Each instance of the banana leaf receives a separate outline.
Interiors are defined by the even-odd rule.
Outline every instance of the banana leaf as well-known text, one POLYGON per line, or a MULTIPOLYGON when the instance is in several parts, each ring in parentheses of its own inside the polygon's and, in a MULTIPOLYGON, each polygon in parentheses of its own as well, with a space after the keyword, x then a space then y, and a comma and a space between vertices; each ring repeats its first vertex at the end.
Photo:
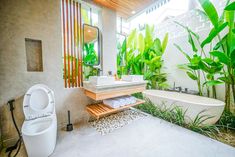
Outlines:
POLYGON ((168 40, 168 34, 167 32, 164 38, 161 46, 162 48, 162 52, 165 52, 167 46, 168 40))
POLYGON ((207 44, 211 43, 214 38, 223 30, 225 29, 228 24, 226 21, 225 23, 224 23, 217 27, 219 28, 216 28, 216 27, 211 30, 208 36, 201 44, 202 49, 206 44, 207 44))
POLYGON ((188 41, 192 47, 192 50, 195 52, 199 51, 198 50, 195 45, 194 41, 190 32, 188 30, 188 41))
POLYGON ((226 56, 226 54, 222 52, 218 51, 212 51, 209 53, 213 56, 218 58, 220 62, 225 63, 223 64, 229 65, 230 61, 231 60, 227 57, 229 56, 226 56))
POLYGON ((233 51, 230 55, 230 59, 232 63, 232 67, 235 68, 235 50, 233 50, 233 51))
POLYGON ((130 34, 127 39, 127 47, 130 48, 131 48, 132 45, 133 47, 133 41, 135 40, 137 31, 135 28, 130 34))
POLYGON ((152 26, 146 25, 145 34, 145 45, 146 49, 150 48, 153 42, 153 28, 150 27, 152 26))
POLYGON ((199 78, 197 76, 192 73, 188 71, 185 73, 193 80, 197 80, 199 78))
POLYGON ((234 11, 235 9, 235 2, 232 2, 232 3, 226 6, 225 9, 225 10, 230 11, 234 11))
POLYGON ((233 33, 234 25, 234 18, 235 20, 234 15, 234 11, 225 11, 225 20, 226 20, 228 24, 229 30, 227 37, 228 50, 228 54, 230 54, 234 49, 235 51, 235 34, 233 33))
POLYGON ((138 37, 138 49, 140 53, 143 53, 145 49, 145 47, 144 38, 142 34, 140 33, 138 37))
POLYGON ((189 27, 185 26, 182 24, 176 21, 173 22, 175 23, 188 31, 188 33, 189 33, 193 36, 194 36, 198 41, 200 37, 199 36, 199 35, 192 31, 189 27))
POLYGON ((215 7, 214 6, 210 1, 211 0, 199 0, 199 2, 201 6, 205 12, 212 23, 213 24, 215 28, 217 28, 219 23, 219 17, 215 7))
POLYGON ((203 85, 211 86, 215 86, 221 84, 223 84, 223 82, 216 80, 212 80, 210 81, 206 81, 203 85))
POLYGON ((226 83, 231 84, 232 84, 232 80, 228 77, 219 77, 218 80, 220 80, 226 83))
POLYGON ((226 44, 227 36, 226 34, 214 47, 213 50, 217 50, 226 44))
POLYGON ((191 61, 191 59, 189 55, 182 50, 180 46, 174 43, 174 45, 181 53, 185 55, 186 58, 190 61, 191 61))

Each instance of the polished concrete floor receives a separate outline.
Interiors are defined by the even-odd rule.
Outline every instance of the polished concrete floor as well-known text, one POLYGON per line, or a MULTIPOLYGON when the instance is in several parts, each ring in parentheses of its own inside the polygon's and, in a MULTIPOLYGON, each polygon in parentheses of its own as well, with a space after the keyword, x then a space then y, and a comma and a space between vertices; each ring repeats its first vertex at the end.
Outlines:
POLYGON ((235 157, 235 148, 224 144, 194 132, 188 130, 151 116, 148 116, 141 119, 133 121, 133 122, 106 135, 101 135, 93 128, 86 125, 81 125, 73 131, 68 133, 64 131, 59 132, 59 136, 55 150, 51 157, 63 157, 67 156, 72 157, 143 157, 235 157))
MULTIPOLYGON (((55 150, 51 157, 235 157, 235 148, 191 131, 167 122, 151 116, 146 116, 133 122, 106 135, 102 135, 95 130, 94 128, 87 124, 78 124, 72 132, 60 131, 59 132, 57 143, 55 150)), ((17 157, 26 157, 24 145, 17 157)), ((1 157, 8 156, 5 154, 0 154, 1 157)))

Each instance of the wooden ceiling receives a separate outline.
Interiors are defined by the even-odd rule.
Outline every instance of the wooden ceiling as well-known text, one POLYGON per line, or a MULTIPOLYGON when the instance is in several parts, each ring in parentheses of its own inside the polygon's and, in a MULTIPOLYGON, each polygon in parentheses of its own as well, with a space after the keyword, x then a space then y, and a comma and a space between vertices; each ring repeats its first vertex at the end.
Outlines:
POLYGON ((97 4, 111 9, 117 11, 117 14, 125 19, 127 19, 141 11, 153 3, 157 1, 158 0, 93 0, 93 2, 97 4))

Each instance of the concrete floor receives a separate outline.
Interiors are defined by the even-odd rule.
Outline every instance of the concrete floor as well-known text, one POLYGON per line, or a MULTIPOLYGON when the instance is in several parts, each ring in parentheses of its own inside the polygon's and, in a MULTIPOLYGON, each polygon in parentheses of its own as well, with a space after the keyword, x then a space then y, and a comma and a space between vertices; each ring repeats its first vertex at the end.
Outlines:
POLYGON ((55 150, 51 157, 63 157, 67 156, 74 157, 145 157, 235 157, 235 148, 224 144, 199 134, 167 122, 151 116, 147 116, 121 128, 113 132, 103 136, 98 133, 95 129, 86 125, 82 125, 70 133, 63 131, 60 132, 55 150))

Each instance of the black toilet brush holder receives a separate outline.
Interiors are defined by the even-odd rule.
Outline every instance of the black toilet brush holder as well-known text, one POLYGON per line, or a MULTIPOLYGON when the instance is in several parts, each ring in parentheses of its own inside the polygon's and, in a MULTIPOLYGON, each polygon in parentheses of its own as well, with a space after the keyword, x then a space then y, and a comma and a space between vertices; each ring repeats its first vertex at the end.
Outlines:
POLYGON ((68 123, 66 129, 66 131, 72 131, 73 129, 73 124, 71 124, 70 119, 70 111, 68 109, 68 123))

